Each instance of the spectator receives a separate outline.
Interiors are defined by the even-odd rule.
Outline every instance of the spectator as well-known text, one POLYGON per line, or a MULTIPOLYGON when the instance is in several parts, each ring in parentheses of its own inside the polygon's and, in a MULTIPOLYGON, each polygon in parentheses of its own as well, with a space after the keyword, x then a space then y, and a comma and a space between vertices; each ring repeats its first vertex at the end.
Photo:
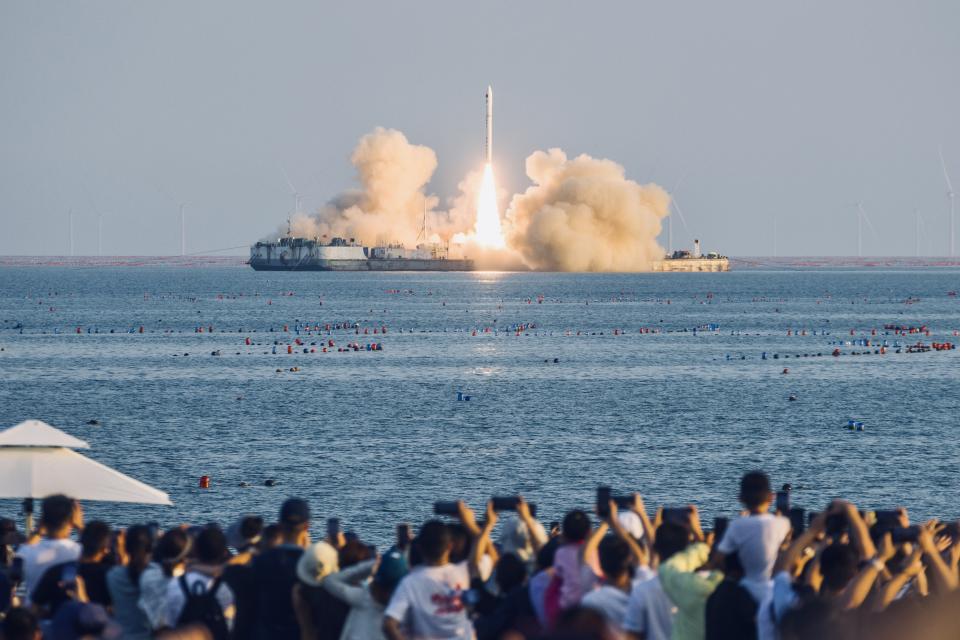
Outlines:
POLYGON ((385 638, 382 627, 385 608, 398 584, 408 572, 407 563, 401 551, 392 550, 379 560, 379 567, 376 559, 366 560, 348 568, 327 576, 322 586, 333 595, 350 606, 350 610, 339 640, 380 640, 385 638), (372 580, 366 581, 372 576, 372 580))
POLYGON ((769 509, 773 498, 769 477, 763 472, 751 472, 744 475, 741 481, 739 499, 748 511, 748 515, 740 517, 731 522, 718 546, 719 554, 737 553, 744 572, 741 583, 751 594, 758 604, 764 600, 772 586, 771 573, 782 543, 790 530, 790 520, 784 516, 770 514, 769 509))
POLYGON ((122 631, 110 618, 105 608, 99 604, 85 602, 73 601, 61 606, 44 635, 45 640, 86 640, 98 638, 120 638, 122 631))
POLYGON ((256 611, 257 589, 253 567, 253 561, 256 556, 271 545, 271 540, 279 537, 279 529, 274 524, 264 528, 263 518, 253 515, 248 515, 241 518, 227 530, 227 544, 237 550, 237 554, 231 558, 223 572, 223 580, 230 588, 234 596, 236 613, 234 618, 232 635, 234 640, 253 640, 256 624, 256 611))
POLYGON ((514 553, 504 553, 498 562, 494 576, 499 595, 488 604, 489 612, 474 621, 479 640, 498 639, 508 632, 518 633, 523 637, 532 637, 539 634, 541 630, 532 602, 527 579, 527 563, 514 553))
POLYGON ((112 603, 107 586, 106 577, 107 573, 114 565, 108 558, 110 550, 112 534, 112 528, 104 521, 95 520, 86 524, 80 536, 81 551, 78 572, 82 579, 88 600, 108 608, 112 603))
POLYGON ((83 528, 82 510, 78 502, 58 493, 43 499, 39 524, 45 535, 39 542, 21 546, 15 554, 22 562, 22 572, 25 590, 25 604, 30 605, 33 591, 48 568, 65 562, 78 561, 82 550, 78 543, 69 538, 73 530, 83 528))
POLYGON ((224 565, 229 558, 229 553, 224 532, 216 526, 207 526, 197 535, 194 546, 196 559, 188 564, 186 572, 178 578, 170 581, 167 590, 165 620, 175 622, 178 627, 194 624, 205 624, 215 640, 227 640, 235 614, 233 593, 221 578, 224 565))
POLYGON ((532 515, 529 506, 523 498, 519 497, 516 509, 518 515, 505 521, 502 526, 500 544, 502 553, 514 553, 526 562, 533 563, 538 552, 548 542, 548 536, 543 526, 532 515))
POLYGON ((535 614, 540 628, 546 629, 549 623, 546 611, 546 595, 553 580, 554 572, 553 565, 560 538, 554 536, 545 544, 537 554, 537 563, 535 572, 528 582, 528 589, 530 602, 535 614))
POLYGON ((444 523, 432 519, 422 527, 415 543, 425 563, 416 568, 401 580, 386 609, 383 626, 384 635, 391 640, 401 640, 406 637, 403 629, 408 629, 413 638, 472 638, 474 634, 463 599, 464 592, 470 581, 469 573, 462 565, 449 563, 452 544, 450 531, 444 523))
POLYGON ((192 540, 182 528, 167 530, 160 538, 156 546, 154 554, 155 563, 149 564, 140 577, 140 599, 138 604, 145 614, 151 629, 156 632, 176 626, 176 620, 167 619, 167 592, 170 584, 183 574, 188 556, 192 549, 192 540))
MULTIPOLYGON (((632 588, 623 626, 628 638, 635 640, 669 640, 672 636, 673 621, 676 614, 677 608, 663 590, 659 575, 655 575, 650 579, 635 583, 632 588)), ((655 558, 661 567, 677 553, 684 550, 689 543, 690 533, 686 527, 672 522, 666 522, 657 527, 653 547, 655 558)))
POLYGON ((255 615, 257 622, 254 637, 260 640, 300 640, 300 631, 293 608, 292 592, 297 580, 297 565, 308 542, 310 515, 309 505, 303 499, 291 498, 284 502, 280 510, 279 524, 282 543, 275 547, 264 551, 253 560, 253 573, 256 586, 255 615))
POLYGON ((586 594, 582 600, 582 606, 594 609, 602 613, 610 626, 619 634, 622 629, 626 613, 635 568, 630 547, 620 537, 608 536, 602 540, 599 546, 599 561, 604 580, 598 588, 586 594))
POLYGON ((298 583, 293 587, 293 601, 301 632, 301 637, 305 640, 335 640, 339 638, 349 610, 349 605, 330 594, 322 585, 327 576, 339 570, 338 550, 325 540, 315 543, 307 548, 301 556, 297 566, 298 583))
POLYGON ((706 640, 753 640, 757 638, 757 614, 758 604, 750 593, 740 583, 744 573, 737 554, 733 553, 724 558, 724 579, 706 601, 706 640))
POLYGON ((144 525, 135 525, 128 528, 123 537, 123 542, 128 564, 115 566, 109 570, 106 577, 108 589, 113 605, 114 618, 122 629, 124 638, 146 640, 152 637, 150 623, 144 611, 139 606, 140 594, 140 576, 150 567, 153 543, 153 536, 150 528, 144 525))
POLYGON ((674 619, 671 635, 672 640, 705 640, 705 615, 706 601, 724 577, 719 571, 703 570, 710 554, 710 548, 705 544, 696 507, 691 505, 688 514, 688 543, 686 548, 676 553, 658 568, 663 591, 677 607, 677 613, 674 619))
MULTIPOLYGON (((558 547, 554 560, 554 575, 546 596, 546 615, 549 622, 555 621, 560 611, 578 605, 585 591, 592 589, 592 578, 600 573, 595 551, 587 546, 588 539, 591 535, 591 522, 586 513, 580 510, 575 510, 568 513, 562 521, 562 544, 558 547), (589 579, 584 580, 584 574, 589 575, 589 579), (590 583, 585 587, 584 582, 590 583)), ((598 540, 606 530, 606 523, 601 523, 594 535, 594 540, 598 540)))

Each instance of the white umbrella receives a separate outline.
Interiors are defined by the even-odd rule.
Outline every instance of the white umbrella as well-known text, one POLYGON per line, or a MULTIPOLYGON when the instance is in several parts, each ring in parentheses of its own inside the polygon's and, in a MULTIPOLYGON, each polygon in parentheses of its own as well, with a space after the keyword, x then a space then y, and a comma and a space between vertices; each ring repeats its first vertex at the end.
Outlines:
POLYGON ((40 498, 59 493, 82 500, 172 505, 167 494, 71 450, 73 448, 90 448, 87 443, 40 421, 31 420, 19 424, 0 433, 0 498, 40 498))

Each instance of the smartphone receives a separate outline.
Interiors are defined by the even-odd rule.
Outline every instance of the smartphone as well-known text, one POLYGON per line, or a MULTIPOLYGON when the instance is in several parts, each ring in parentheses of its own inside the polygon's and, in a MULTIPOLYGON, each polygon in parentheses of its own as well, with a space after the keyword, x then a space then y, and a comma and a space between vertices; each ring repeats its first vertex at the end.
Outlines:
POLYGON ((827 536, 834 537, 840 536, 846 530, 848 525, 846 515, 842 513, 835 513, 827 516, 825 526, 825 531, 827 536))
MULTIPOLYGON (((520 499, 514 495, 509 497, 492 497, 491 500, 495 511, 516 511, 520 499)), ((528 503, 527 505, 532 516, 536 517, 536 505, 528 503)))
POLYGON ((918 539, 921 528, 915 525, 908 527, 896 527, 891 530, 891 535, 893 544, 901 544, 907 542, 916 543, 918 539))
POLYGON ((714 546, 718 545, 722 539, 725 532, 729 524, 729 518, 725 517, 715 517, 713 529, 714 536, 714 540, 713 542, 714 546))
POLYGON ((397 532, 396 547, 401 550, 405 550, 410 544, 410 524, 402 523, 397 526, 397 532))
POLYGON ((875 510, 876 526, 880 531, 885 532, 901 526, 900 521, 900 513, 895 510, 875 510))
POLYGON ((458 516, 459 512, 458 503, 454 501, 439 501, 434 503, 434 513, 437 515, 458 516))
POLYGON ((332 540, 336 540, 340 531, 340 522, 338 518, 329 518, 327 521, 327 534, 328 538, 332 540))
POLYGON ((78 568, 76 563, 71 562, 63 566, 61 573, 61 583, 64 589, 71 590, 76 588, 76 584, 78 568))
POLYGON ((691 511, 690 506, 686 506, 682 507, 663 507, 663 522, 670 522, 687 527, 689 526, 689 515, 691 511))
POLYGON ((609 504, 612 494, 611 488, 607 486, 601 486, 597 488, 596 497, 596 507, 597 515, 601 518, 608 518, 610 514, 609 504))
POLYGON ((775 508, 778 513, 785 516, 789 513, 791 508, 790 503, 790 491, 776 491, 775 508))

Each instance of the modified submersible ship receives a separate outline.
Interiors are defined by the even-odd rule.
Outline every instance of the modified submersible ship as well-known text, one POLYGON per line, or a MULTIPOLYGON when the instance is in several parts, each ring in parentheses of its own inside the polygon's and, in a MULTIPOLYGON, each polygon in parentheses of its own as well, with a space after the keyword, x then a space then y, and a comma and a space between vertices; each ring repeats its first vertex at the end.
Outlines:
POLYGON ((474 271, 474 260, 449 258, 449 248, 435 243, 418 244, 415 250, 408 250, 401 244, 393 244, 371 247, 362 246, 353 239, 333 238, 326 244, 323 240, 289 236, 280 238, 275 242, 258 242, 251 247, 249 264, 254 270, 295 271, 474 271))

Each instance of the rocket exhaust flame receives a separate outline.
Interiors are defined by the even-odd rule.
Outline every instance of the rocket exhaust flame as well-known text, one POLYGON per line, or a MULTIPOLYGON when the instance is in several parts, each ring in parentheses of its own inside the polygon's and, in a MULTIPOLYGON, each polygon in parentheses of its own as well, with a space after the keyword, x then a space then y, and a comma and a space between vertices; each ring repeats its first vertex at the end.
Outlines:
POLYGON ((505 242, 502 232, 499 212, 496 200, 496 190, 492 165, 493 101, 493 94, 492 87, 488 86, 486 94, 486 126, 485 149, 486 162, 477 204, 477 214, 475 228, 475 233, 477 241, 481 246, 489 248, 505 248, 505 242))
POLYGON ((499 212, 496 200, 496 190, 492 165, 488 162, 485 167, 478 199, 477 214, 475 233, 478 243, 482 246, 490 248, 505 248, 505 242, 502 232, 499 212))

